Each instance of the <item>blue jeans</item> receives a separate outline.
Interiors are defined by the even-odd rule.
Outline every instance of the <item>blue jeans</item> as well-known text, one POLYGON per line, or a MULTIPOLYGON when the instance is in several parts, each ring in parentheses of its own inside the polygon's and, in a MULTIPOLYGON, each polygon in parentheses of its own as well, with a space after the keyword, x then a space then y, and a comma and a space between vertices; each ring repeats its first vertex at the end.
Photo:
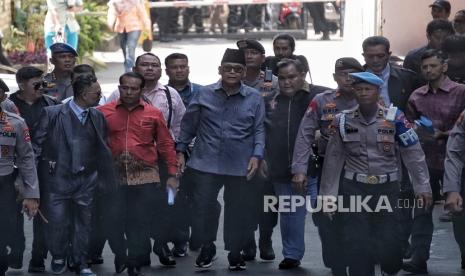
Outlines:
POLYGON ((134 66, 135 62, 135 52, 139 38, 141 34, 141 30, 137 31, 136 31, 120 33, 119 32, 120 46, 123 52, 124 58, 124 64, 125 72, 130 72, 134 66))
MULTIPOLYGON (((65 42, 77 50, 78 42, 78 32, 70 32, 68 26, 65 26, 64 32, 65 38, 65 42)), ((45 34, 45 46, 48 52, 50 46, 54 43, 54 39, 56 34, 55 32, 49 32, 45 34)))
MULTIPOLYGON (((282 253, 285 258, 289 258, 295 260, 300 260, 303 258, 305 250, 305 242, 304 238, 305 234, 305 220, 307 211, 306 204, 295 208, 295 212, 280 212, 280 225, 283 248, 282 253)), ((294 190, 290 182, 273 182, 276 196, 291 196, 298 195, 294 190)), ((307 184, 307 196, 314 197, 316 198, 317 186, 316 187, 317 178, 309 177, 307 184)))

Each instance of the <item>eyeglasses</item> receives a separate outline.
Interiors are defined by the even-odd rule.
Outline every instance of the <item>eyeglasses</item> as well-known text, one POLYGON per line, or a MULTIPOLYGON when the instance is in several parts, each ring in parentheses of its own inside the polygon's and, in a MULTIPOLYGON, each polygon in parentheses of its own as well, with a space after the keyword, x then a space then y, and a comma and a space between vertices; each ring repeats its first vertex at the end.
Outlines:
POLYGON ((243 67, 239 65, 234 66, 232 65, 223 65, 222 67, 222 71, 226 73, 226 72, 230 72, 234 71, 236 73, 242 73, 244 71, 244 67, 243 67))

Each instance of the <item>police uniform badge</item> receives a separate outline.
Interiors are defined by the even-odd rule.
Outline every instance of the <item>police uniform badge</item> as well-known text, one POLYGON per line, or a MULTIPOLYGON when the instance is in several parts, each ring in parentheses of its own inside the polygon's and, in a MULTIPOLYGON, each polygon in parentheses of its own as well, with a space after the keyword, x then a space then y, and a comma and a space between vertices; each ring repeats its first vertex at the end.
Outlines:
POLYGON ((335 102, 330 102, 326 104, 325 105, 322 111, 323 115, 323 119, 326 120, 333 120, 338 111, 336 107, 337 106, 335 102))

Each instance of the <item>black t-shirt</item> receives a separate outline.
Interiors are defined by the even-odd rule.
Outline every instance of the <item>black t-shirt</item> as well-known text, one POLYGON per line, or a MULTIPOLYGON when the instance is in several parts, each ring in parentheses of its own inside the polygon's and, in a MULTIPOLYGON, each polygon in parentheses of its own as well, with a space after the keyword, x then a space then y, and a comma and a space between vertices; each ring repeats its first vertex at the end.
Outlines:
MULTIPOLYGON (((262 70, 266 70, 267 68, 271 70, 276 77, 277 75, 277 65, 280 60, 281 60, 274 56, 270 56, 266 57, 265 61, 262 65, 262 70)), ((292 55, 290 58, 290 59, 299 60, 305 67, 306 72, 310 71, 309 70, 309 65, 307 59, 302 55, 292 55)))
POLYGON ((20 115, 25 121, 30 131, 31 136, 33 137, 33 133, 36 126, 39 120, 42 109, 48 105, 43 96, 37 101, 34 104, 30 105, 17 97, 18 92, 10 94, 9 99, 14 102, 20 113, 20 115))

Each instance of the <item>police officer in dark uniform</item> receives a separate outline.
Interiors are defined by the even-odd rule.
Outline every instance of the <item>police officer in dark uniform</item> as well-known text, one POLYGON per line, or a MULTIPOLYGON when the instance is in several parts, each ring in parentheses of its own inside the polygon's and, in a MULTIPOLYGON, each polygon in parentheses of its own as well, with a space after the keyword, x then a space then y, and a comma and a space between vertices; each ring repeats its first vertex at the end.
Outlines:
POLYGON ((45 82, 47 82, 47 86, 45 89, 44 93, 50 96, 55 97, 59 102, 67 98, 73 96, 73 91, 71 83, 71 75, 76 62, 76 58, 78 55, 75 49, 69 45, 65 43, 56 43, 50 46, 52 58, 51 56, 50 62, 54 65, 54 70, 50 73, 46 74, 44 77, 45 82))
POLYGON ((342 186, 342 205, 347 208, 351 200, 365 201, 367 208, 360 205, 359 210, 350 210, 342 214, 343 219, 344 247, 350 276, 374 276, 374 265, 379 262, 383 273, 395 274, 400 270, 402 263, 401 246, 397 231, 398 223, 396 207, 398 201, 400 173, 398 153, 401 157, 412 180, 414 190, 419 202, 426 207, 431 206, 432 198, 428 172, 424 155, 416 134, 402 112, 393 106, 389 108, 379 105, 380 88, 383 84, 382 80, 372 73, 364 72, 349 74, 355 79, 354 88, 356 98, 359 105, 336 116, 330 127, 332 133, 327 146, 321 182, 320 193, 323 197, 323 208, 331 218, 332 214, 324 207, 324 203, 335 202, 341 207, 341 202, 336 201, 340 184, 340 178, 343 177, 342 186))
MULTIPOLYGON (((19 69, 16 74, 16 80, 20 90, 10 95, 9 98, 17 107, 20 115, 25 121, 30 131, 32 139, 34 136, 34 132, 38 124, 38 120, 42 111, 46 106, 50 106, 58 104, 56 100, 50 96, 42 94, 43 85, 43 81, 42 77, 44 72, 37 68, 30 66, 26 66, 19 69)), ((48 251, 45 242, 43 221, 40 217, 36 217, 33 222, 33 238, 31 256, 32 257, 29 263, 28 272, 33 273, 44 272, 45 270, 44 259, 46 259, 48 251)), ((21 228, 25 228, 23 224, 21 228)), ((20 238, 24 239, 24 235, 20 238)))
MULTIPOLYGON (((265 195, 274 195, 274 191, 273 186, 268 177, 258 173, 251 181, 251 187, 253 187, 254 201, 256 204, 250 212, 254 212, 254 231, 259 227, 259 240, 260 258, 264 260, 274 260, 275 256, 271 238, 273 230, 277 223, 277 213, 263 211, 263 200, 265 195)), ((252 39, 245 39, 237 42, 238 48, 244 52, 247 70, 243 80, 245 84, 258 90, 264 99, 270 99, 277 94, 279 90, 277 77, 272 74, 271 70, 267 70, 268 72, 261 71, 261 66, 265 59, 265 50, 262 44, 256 40, 252 39)), ((248 235, 246 246, 242 251, 244 261, 249 261, 255 259, 256 251, 256 245, 254 232, 252 231, 248 235)))
MULTIPOLYGON (((363 72, 364 70, 361 64, 354 58, 347 57, 336 60, 335 67, 334 80, 338 83, 338 88, 329 90, 315 96, 302 120, 297 137, 294 151, 292 171, 294 175, 293 182, 300 183, 306 180, 308 174, 311 178, 312 171, 308 171, 309 161, 312 156, 317 162, 317 170, 316 175, 320 181, 321 175, 321 167, 323 164, 326 146, 329 138, 329 126, 336 115, 344 110, 354 108, 357 104, 353 93, 352 80, 348 74, 355 72, 363 72), (319 152, 313 152, 312 147, 316 143, 319 152), (321 136, 316 140, 316 133, 319 129, 321 136)), ((332 221, 320 213, 316 213, 312 216, 318 228, 322 244, 322 250, 323 260, 326 266, 332 269, 334 275, 344 275, 343 271, 345 266, 342 261, 342 251, 339 242, 342 241, 341 224, 340 216, 335 217, 332 221)))
MULTIPOLYGON (((11 235, 17 220, 16 213, 16 193, 14 183, 16 176, 14 169, 14 165, 18 167, 19 175, 22 179, 24 189, 22 193, 23 199, 23 208, 31 218, 37 214, 39 202, 39 188, 36 167, 34 161, 34 155, 30 140, 29 131, 26 124, 22 118, 15 114, 3 110, 0 104, 0 205, 0 276, 4 276, 8 268, 7 249, 8 239, 11 235)), ((3 99, 8 88, 0 83, 0 99, 3 99)))

